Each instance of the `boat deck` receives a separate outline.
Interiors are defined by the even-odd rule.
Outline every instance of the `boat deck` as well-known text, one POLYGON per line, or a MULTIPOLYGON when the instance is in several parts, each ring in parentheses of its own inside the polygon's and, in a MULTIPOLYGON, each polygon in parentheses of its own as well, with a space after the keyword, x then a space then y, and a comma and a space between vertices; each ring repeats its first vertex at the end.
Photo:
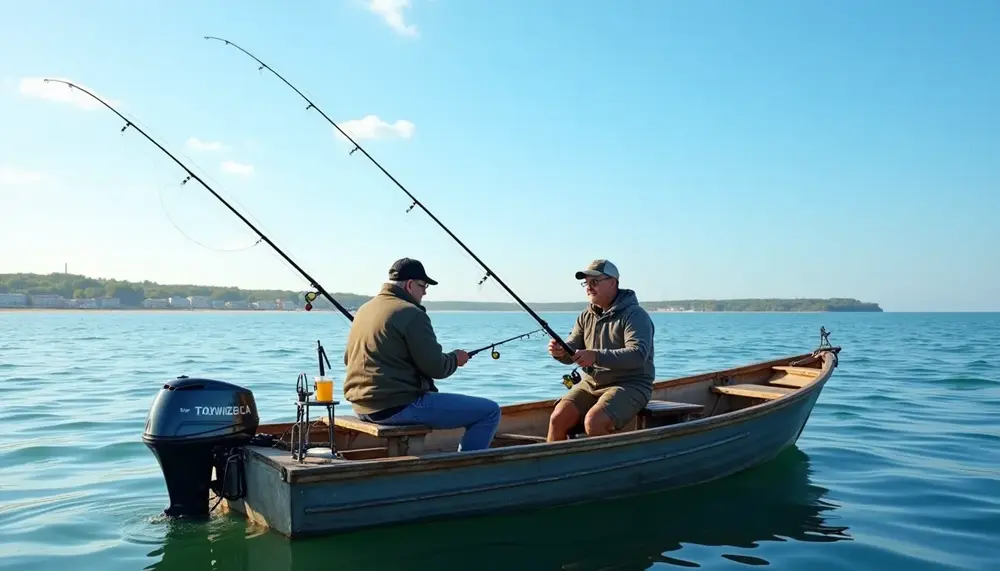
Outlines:
MULTIPOLYGON (((793 358, 720 372, 656 382, 652 401, 618 434, 680 424, 777 400, 802 390, 818 379, 822 373, 820 360, 810 366, 790 366, 785 364, 793 358)), ((334 442, 338 457, 305 457, 301 462, 290 453, 290 424, 261 425, 259 432, 273 435, 278 441, 273 448, 251 447, 274 465, 293 472, 323 466, 340 465, 375 460, 394 460, 401 461, 447 455, 455 451, 464 430, 436 430, 420 425, 393 426, 363 421, 353 415, 335 414, 333 418, 334 442)), ((520 447, 545 443, 549 416, 557 401, 553 399, 502 407, 502 421, 490 448, 520 447)), ((310 426, 309 447, 329 447, 329 416, 321 416, 310 426)), ((588 438, 581 424, 570 433, 570 439, 588 438)))

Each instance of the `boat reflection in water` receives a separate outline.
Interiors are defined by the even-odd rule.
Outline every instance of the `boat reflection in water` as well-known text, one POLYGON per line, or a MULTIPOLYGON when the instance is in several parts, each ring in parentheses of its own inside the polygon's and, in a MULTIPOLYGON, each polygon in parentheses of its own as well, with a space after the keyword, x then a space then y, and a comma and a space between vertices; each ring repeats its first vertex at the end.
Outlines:
MULTIPOLYGON (((382 528, 335 536, 289 541, 278 533, 254 530, 241 516, 221 517, 207 525, 170 523, 162 548, 148 554, 161 559, 147 568, 161 571, 226 570, 360 570, 537 569, 647 569, 656 562, 696 568, 729 563, 720 557, 754 566, 770 563, 752 552, 761 542, 835 542, 851 539, 846 526, 833 525, 837 505, 824 498, 829 491, 811 482, 809 456, 793 446, 768 463, 733 476, 699 486, 643 496, 529 511, 513 515, 474 518, 382 528)), ((575 485, 570 478, 563 485, 575 485)))

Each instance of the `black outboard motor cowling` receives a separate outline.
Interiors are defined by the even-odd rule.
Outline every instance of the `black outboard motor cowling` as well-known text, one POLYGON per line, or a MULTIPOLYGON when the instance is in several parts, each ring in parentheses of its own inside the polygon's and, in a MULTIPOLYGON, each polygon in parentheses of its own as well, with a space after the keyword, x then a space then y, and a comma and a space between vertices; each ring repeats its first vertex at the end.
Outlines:
POLYGON ((251 441, 260 425, 254 394, 249 390, 223 381, 182 376, 165 383, 157 395, 148 414, 142 440, 156 457, 165 478, 170 504, 164 511, 167 516, 186 518, 206 518, 209 514, 209 488, 213 489, 217 494, 231 499, 242 495, 243 466, 235 450, 251 441), (219 479, 212 480, 213 466, 219 479))

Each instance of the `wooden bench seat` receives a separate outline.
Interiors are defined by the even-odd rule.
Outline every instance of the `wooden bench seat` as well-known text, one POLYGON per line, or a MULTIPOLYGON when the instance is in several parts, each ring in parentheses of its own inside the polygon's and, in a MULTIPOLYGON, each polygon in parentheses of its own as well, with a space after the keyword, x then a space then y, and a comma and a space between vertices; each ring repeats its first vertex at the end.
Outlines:
POLYGON ((690 415, 699 413, 704 409, 704 405, 680 402, 657 400, 650 400, 644 408, 637 414, 637 429, 642 429, 664 424, 669 424, 673 422, 686 420, 690 415))
MULTIPOLYGON (((388 446, 388 456, 394 456, 413 455, 422 452, 424 448, 424 437, 434 429, 424 425, 386 425, 364 421, 357 417, 335 415, 334 424, 337 429, 369 435, 373 437, 386 439, 388 446)), ((325 423, 329 423, 329 418, 325 416, 320 420, 325 423)))
MULTIPOLYGON (((635 417, 637 430, 670 424, 686 420, 692 415, 700 412, 704 409, 703 405, 680 402, 657 400, 650 400, 647 404, 635 417)), ((569 434, 571 438, 586 437, 583 421, 571 430, 569 434)))
POLYGON ((769 385, 794 388, 801 388, 814 381, 821 373, 820 369, 805 367, 783 366, 775 366, 771 369, 783 375, 769 381, 769 385))
POLYGON ((418 435, 425 435, 433 430, 433 429, 424 425, 386 425, 365 421, 356 417, 346 416, 335 416, 335 427, 355 431, 378 438, 383 438, 418 435))
POLYGON ((512 443, 515 444, 525 444, 542 443, 546 442, 546 437, 540 436, 529 435, 509 433, 497 433, 494 437, 494 442, 502 444, 512 443))
POLYGON ((796 375, 789 375, 769 381, 769 385, 794 388, 801 388, 814 381, 814 378, 798 376, 796 375))
POLYGON ((791 393, 795 392, 795 389, 775 386, 751 384, 740 384, 736 385, 714 386, 710 389, 716 393, 726 395, 769 400, 776 399, 791 393))
POLYGON ((772 370, 785 372, 789 375, 793 375, 809 377, 818 377, 822 372, 820 369, 808 367, 782 366, 773 366, 772 370))

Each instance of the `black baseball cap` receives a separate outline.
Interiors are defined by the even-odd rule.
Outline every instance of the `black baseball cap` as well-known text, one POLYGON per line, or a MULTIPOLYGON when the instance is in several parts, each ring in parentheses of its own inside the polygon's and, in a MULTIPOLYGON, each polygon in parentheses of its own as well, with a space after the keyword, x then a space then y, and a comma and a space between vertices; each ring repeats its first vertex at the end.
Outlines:
POLYGON ((424 268, 421 262, 417 260, 409 258, 403 258, 396 261, 391 267, 389 271, 389 279, 394 281, 411 280, 422 280, 426 282, 430 285, 437 285, 438 282, 428 277, 424 268))

